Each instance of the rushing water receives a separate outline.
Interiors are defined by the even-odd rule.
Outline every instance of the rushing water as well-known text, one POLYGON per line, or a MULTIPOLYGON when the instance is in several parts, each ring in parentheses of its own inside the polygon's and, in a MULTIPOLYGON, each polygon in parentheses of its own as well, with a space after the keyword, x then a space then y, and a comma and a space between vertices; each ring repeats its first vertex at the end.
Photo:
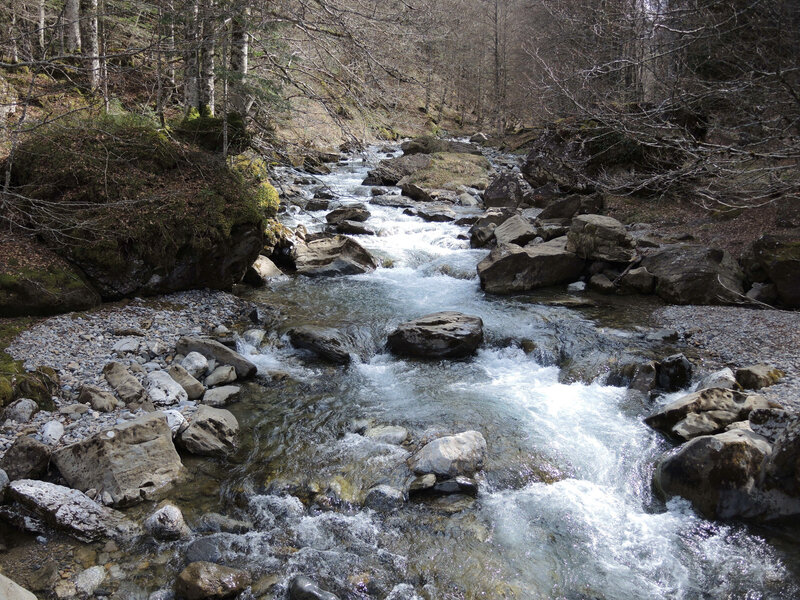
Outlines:
MULTIPOLYGON (((265 374, 283 372, 285 377, 263 386, 250 386, 241 403, 230 407, 243 425, 242 446, 233 465, 191 461, 197 477, 178 499, 191 521, 210 509, 254 522, 246 534, 216 533, 189 548, 192 557, 213 558, 255 573, 254 596, 283 597, 288 579, 303 572, 343 598, 541 598, 596 599, 795 598, 798 594, 795 561, 763 531, 702 520, 681 500, 665 505, 651 495, 652 461, 670 446, 641 422, 649 404, 622 389, 563 376, 556 347, 568 337, 581 361, 642 346, 642 352, 663 350, 635 328, 647 311, 625 315, 594 309, 579 311, 547 303, 553 296, 497 298, 481 293, 474 267, 485 254, 458 237, 467 229, 450 224, 426 223, 395 208, 372 206, 369 225, 382 233, 357 239, 390 266, 362 276, 326 279, 284 278, 248 296, 274 311, 277 330, 261 349, 241 345, 265 374), (378 443, 353 432, 358 421, 405 426, 415 442, 466 429, 480 430, 488 441, 489 455, 477 499, 451 498, 410 502, 394 513, 377 513, 360 507, 365 491, 380 482, 402 487, 407 477, 408 448, 378 443), (457 361, 427 362, 395 358, 381 349, 387 333, 400 321, 441 310, 459 310, 483 318, 487 342, 473 359, 457 361), (305 322, 351 328, 376 349, 371 358, 343 367, 329 366, 292 347, 282 334, 285 329, 305 322), (522 339, 532 341, 537 350, 523 349, 522 339)), ((369 190, 360 186, 368 165, 356 159, 319 178, 343 202, 365 201, 369 190)), ((320 229, 325 213, 290 212, 286 222, 320 229)), ((183 563, 169 557, 171 569, 183 563)))

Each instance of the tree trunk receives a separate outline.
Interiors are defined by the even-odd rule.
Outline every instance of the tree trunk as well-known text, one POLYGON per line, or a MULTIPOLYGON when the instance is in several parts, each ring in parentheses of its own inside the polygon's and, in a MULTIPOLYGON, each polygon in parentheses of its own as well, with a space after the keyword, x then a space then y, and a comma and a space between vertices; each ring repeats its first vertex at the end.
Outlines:
POLYGON ((202 48, 200 72, 200 105, 201 111, 213 115, 215 111, 215 78, 214 69, 215 65, 216 35, 214 12, 214 0, 203 0, 202 29, 202 48))
POLYGON ((72 54, 77 53, 81 47, 81 25, 79 7, 79 0, 66 0, 64 11, 64 27, 65 33, 64 37, 65 45, 65 52, 72 54))
POLYGON ((248 29, 249 23, 250 7, 246 4, 239 7, 232 19, 230 65, 233 77, 230 103, 235 111, 244 117, 249 111, 253 103, 253 98, 246 90, 246 77, 248 73, 249 37, 248 29))
POLYGON ((39 0, 38 5, 38 41, 40 50, 43 57, 45 52, 45 35, 46 19, 45 0, 39 0))
POLYGON ((85 66, 88 72, 89 87, 93 90, 97 89, 99 85, 100 77, 99 42, 98 29, 98 0, 80 0, 80 11, 82 15, 81 23, 82 27, 81 36, 82 46, 81 50, 85 60, 85 66))
POLYGON ((185 45, 183 85, 184 89, 184 101, 187 112, 193 108, 199 108, 200 104, 199 87, 199 62, 198 58, 199 50, 199 0, 190 0, 188 8, 185 25, 185 45))

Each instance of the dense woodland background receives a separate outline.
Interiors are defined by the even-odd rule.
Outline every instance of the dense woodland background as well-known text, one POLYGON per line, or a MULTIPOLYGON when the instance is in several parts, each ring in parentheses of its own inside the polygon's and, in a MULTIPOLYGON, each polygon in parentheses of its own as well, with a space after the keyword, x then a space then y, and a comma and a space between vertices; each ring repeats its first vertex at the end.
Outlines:
POLYGON ((3 192, 7 202, 15 147, 35 128, 68 115, 126 111, 154 119, 162 128, 189 127, 190 120, 217 118, 222 132, 213 150, 229 155, 233 146, 250 144, 265 152, 289 144, 323 149, 409 133, 457 134, 484 131, 512 149, 538 138, 559 161, 579 161, 584 176, 602 191, 667 198, 691 195, 693 201, 711 207, 755 206, 798 194, 800 145, 800 4, 794 0, 162 0, 9 0, 0 7, 0 97, 6 165, 3 192))

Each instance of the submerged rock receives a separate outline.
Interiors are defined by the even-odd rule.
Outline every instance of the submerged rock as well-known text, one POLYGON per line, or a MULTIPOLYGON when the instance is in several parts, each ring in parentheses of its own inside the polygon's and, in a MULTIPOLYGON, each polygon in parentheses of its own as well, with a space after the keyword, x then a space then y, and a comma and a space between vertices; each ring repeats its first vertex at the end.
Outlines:
POLYGON ((302 575, 297 575, 291 582, 289 588, 289 596, 291 600, 338 600, 337 596, 330 592, 323 590, 311 579, 302 575))
POLYGON ((498 246, 490 254, 478 264, 477 269, 482 289, 491 293, 505 294, 526 291, 574 281, 582 274, 586 261, 566 249, 566 238, 561 237, 545 243, 522 247, 512 244, 498 246))
POLYGON ((397 445, 402 444, 408 437, 408 431, 405 427, 387 425, 367 428, 364 433, 364 436, 378 442, 397 445))
POLYGON ((482 434, 476 431, 467 431, 455 435, 439 438, 423 446, 410 460, 410 467, 416 474, 426 474, 430 473, 444 477, 454 477, 460 475, 472 475, 483 467, 487 450, 487 444, 482 434))
POLYGON ((133 420, 100 432, 91 437, 63 448, 54 453, 53 461, 66 481, 73 487, 83 491, 94 489, 101 494, 108 493, 114 505, 127 506, 149 499, 158 498, 184 475, 183 466, 172 442, 172 433, 163 412, 147 413, 133 420))
POLYGON ((31 480, 18 480, 10 484, 10 493, 12 498, 30 509, 53 525, 80 540, 87 542, 105 539, 128 540, 139 533, 138 527, 121 513, 96 503, 83 493, 77 490, 46 482, 31 480))
POLYGON ((425 316, 399 325, 397 329, 389 335, 388 342, 389 349, 396 354, 428 358, 457 358, 473 354, 483 341, 483 323, 480 318, 455 312, 441 312, 425 316))
POLYGON ((178 597, 187 600, 222 600, 236 596, 251 584, 251 577, 247 572, 237 569, 227 567, 208 562, 192 562, 179 575, 176 581, 175 588, 178 597))

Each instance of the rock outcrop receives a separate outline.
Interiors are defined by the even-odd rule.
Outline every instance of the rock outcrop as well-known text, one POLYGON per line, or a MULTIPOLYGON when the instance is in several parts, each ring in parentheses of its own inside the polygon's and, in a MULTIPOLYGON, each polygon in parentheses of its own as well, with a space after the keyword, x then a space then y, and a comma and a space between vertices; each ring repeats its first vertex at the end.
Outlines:
POLYGON ((483 341, 483 324, 481 318, 454 312, 441 312, 422 317, 399 325, 388 337, 388 347, 394 354, 426 358, 459 358, 473 354, 483 341))

